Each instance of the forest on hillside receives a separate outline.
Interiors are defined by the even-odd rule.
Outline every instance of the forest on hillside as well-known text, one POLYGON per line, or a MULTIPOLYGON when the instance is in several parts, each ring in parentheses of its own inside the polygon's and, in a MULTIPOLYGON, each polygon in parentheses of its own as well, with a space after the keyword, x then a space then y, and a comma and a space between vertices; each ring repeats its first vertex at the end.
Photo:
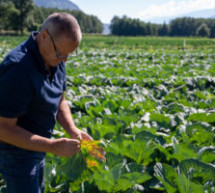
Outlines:
MULTIPOLYGON (((3 34, 12 32, 15 33, 22 33, 32 31, 36 31, 40 30, 41 25, 45 19, 48 15, 54 12, 67 12, 72 14, 78 21, 80 26, 83 33, 103 33, 103 23, 99 19, 99 18, 93 15, 89 15, 81 11, 75 10, 60 10, 56 8, 50 8, 38 7, 34 4, 33 0, 0 0, 0 33, 3 34)), ((197 18, 185 17, 173 19, 169 24, 164 23, 162 24, 155 24, 148 22, 144 22, 138 19, 133 19, 126 16, 120 17, 114 16, 111 21, 110 27, 110 31, 112 35, 123 36, 185 36, 189 37, 190 36, 206 37, 215 38, 215 19, 209 19, 197 18)))
POLYGON ((50 8, 38 7, 34 4, 33 0, 0 0, 0 32, 5 32, 12 31, 17 32, 22 34, 26 31, 37 31, 40 29, 41 25, 48 15, 54 12, 66 12, 70 13, 75 16, 78 21, 81 28, 82 32, 87 33, 101 33, 103 30, 103 25, 101 21, 95 16, 86 14, 84 12, 75 10, 74 11, 68 10, 60 10, 56 8, 50 8))

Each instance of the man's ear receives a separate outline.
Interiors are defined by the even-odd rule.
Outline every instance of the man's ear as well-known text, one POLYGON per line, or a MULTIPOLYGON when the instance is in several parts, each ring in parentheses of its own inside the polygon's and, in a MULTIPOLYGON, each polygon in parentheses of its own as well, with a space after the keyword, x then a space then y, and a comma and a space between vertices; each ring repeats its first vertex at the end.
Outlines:
POLYGON ((48 37, 49 36, 46 29, 45 29, 41 31, 40 34, 42 40, 46 40, 48 37))

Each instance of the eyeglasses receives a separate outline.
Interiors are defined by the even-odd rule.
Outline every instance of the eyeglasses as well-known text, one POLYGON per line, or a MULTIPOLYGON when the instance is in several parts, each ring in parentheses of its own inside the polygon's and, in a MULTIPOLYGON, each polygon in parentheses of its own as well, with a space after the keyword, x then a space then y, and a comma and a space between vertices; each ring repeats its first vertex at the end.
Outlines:
MULTIPOLYGON (((50 31, 46 30, 48 34, 49 35, 51 40, 56 54, 56 58, 61 59, 66 59, 71 55, 60 55, 60 54, 56 47, 54 40, 52 36, 49 32, 50 31)), ((77 56, 78 54, 77 48, 75 52, 76 54, 77 56)))

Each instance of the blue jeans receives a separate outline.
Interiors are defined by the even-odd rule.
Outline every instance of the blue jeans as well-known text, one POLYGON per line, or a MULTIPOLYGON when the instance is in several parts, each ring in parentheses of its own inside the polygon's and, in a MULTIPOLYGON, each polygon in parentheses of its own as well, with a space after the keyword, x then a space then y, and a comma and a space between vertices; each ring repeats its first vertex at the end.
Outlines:
POLYGON ((0 173, 2 173, 3 178, 6 184, 7 189, 7 193, 43 193, 45 188, 44 179, 44 171, 45 157, 45 153, 30 151, 18 148, 14 146, 8 144, 0 143, 0 173))

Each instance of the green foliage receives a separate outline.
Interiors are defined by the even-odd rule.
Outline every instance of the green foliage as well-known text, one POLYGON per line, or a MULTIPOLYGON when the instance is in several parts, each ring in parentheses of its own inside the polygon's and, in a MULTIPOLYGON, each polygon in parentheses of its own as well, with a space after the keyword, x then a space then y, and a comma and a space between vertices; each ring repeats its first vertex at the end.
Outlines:
POLYGON ((34 21, 35 24, 41 25, 43 22, 48 16, 49 15, 55 12, 66 12, 72 14, 77 20, 83 33, 101 33, 103 29, 103 25, 99 19, 95 16, 86 14, 84 12, 75 10, 72 11, 68 10, 60 10, 56 8, 49 8, 39 7, 35 7, 35 9, 33 13, 34 21))
POLYGON ((80 11, 73 11, 71 12, 77 20, 83 33, 102 33, 103 29, 103 25, 101 21, 95 16, 91 15, 88 15, 80 11))
POLYGON ((21 32, 22 34, 26 28, 27 25, 28 27, 30 17, 31 17, 34 6, 33 0, 6 0, 8 1, 1 0, 0 3, 0 8, 1 12, 0 17, 1 25, 0 29, 3 30, 16 30, 21 32))
POLYGON ((178 187, 180 192, 183 193, 194 193, 192 192, 199 193, 204 193, 204 189, 202 185, 194 183, 187 179, 184 174, 180 174, 178 177, 178 179, 179 187, 178 187))
MULTIPOLYGON (((70 13, 75 16, 81 28, 82 32, 87 33, 102 33, 103 29, 103 25, 101 21, 96 16, 92 15, 85 14, 84 12, 75 10, 60 10, 56 8, 50 8, 38 7, 34 5, 33 0, 0 0, 0 30, 13 30, 18 31, 22 33, 26 30, 29 31, 35 30, 39 30, 43 22, 51 13, 58 12, 66 12, 70 13)), ((111 21, 111 25, 110 27, 112 35, 127 36, 194 36, 211 37, 211 38, 215 37, 215 19, 204 19, 184 17, 182 18, 177 18, 171 21, 168 25, 165 22, 163 25, 150 23, 146 23, 138 19, 134 19, 124 16, 121 18, 117 16, 114 16, 111 21)))
POLYGON ((16 26, 18 27, 14 29, 17 30, 21 32, 22 33, 23 33, 26 26, 27 24, 28 26, 28 21, 32 11, 34 7, 34 5, 33 0, 11 0, 14 4, 16 8, 16 9, 20 11, 20 13, 18 17, 16 17, 16 26), (17 25, 18 24, 20 25, 17 25))
POLYGON ((16 24, 17 26, 16 18, 18 18, 20 14, 20 12, 11 1, 1 0, 0 3, 0 30, 6 29, 7 30, 14 29, 15 27, 16 24))
POLYGON ((198 183, 204 184, 208 181, 215 183, 215 167, 211 166, 213 165, 206 164, 197 160, 193 159, 186 159, 188 160, 184 160, 179 164, 180 172, 182 173, 190 180, 194 182, 200 182, 198 183))
POLYGON ((170 22, 170 35, 173 36, 193 36, 197 35, 198 36, 215 37, 214 28, 215 24, 215 20, 213 19, 198 19, 187 17, 182 17, 184 18, 179 18, 175 19, 170 22))
POLYGON ((111 31, 113 35, 128 36, 147 36, 145 35, 155 36, 159 35, 160 36, 194 36, 211 37, 215 37, 215 19, 199 19, 186 17, 173 19, 170 23, 169 25, 165 24, 161 25, 149 23, 146 23, 137 19, 132 19, 125 16, 121 18, 115 15, 111 21, 111 31))
POLYGON ((209 123, 214 123, 215 121, 215 114, 213 113, 208 113, 210 114, 204 113, 195 113, 191 115, 190 115, 188 119, 188 121, 199 121, 209 123))
POLYGON ((122 35, 126 36, 146 35, 154 35, 156 34, 152 34, 152 29, 150 29, 151 25, 148 25, 143 22, 142 22, 138 19, 132 19, 125 16, 124 16, 121 18, 120 18, 116 16, 111 20, 111 31, 113 35, 122 35))
POLYGON ((157 163, 154 167, 155 175, 162 183, 165 187, 168 193, 175 193, 177 189, 178 182, 177 181, 177 174, 175 170, 176 169, 174 169, 170 166, 166 164, 157 163))
POLYGON ((49 15, 55 12, 67 12, 73 15, 77 20, 80 25, 81 29, 83 33, 101 33, 103 30, 103 25, 99 19, 95 16, 86 14, 81 11, 60 10, 56 8, 50 8, 38 7, 34 5, 33 0, 8 0, 10 1, 1 0, 0 3, 0 30, 12 30, 19 31, 23 34, 24 30, 33 31, 39 31, 41 26, 44 21, 48 16, 49 15))
MULTIPOLYGON (((78 56, 69 58, 67 62, 67 99, 77 126, 90 134, 96 140, 102 139, 106 152, 106 163, 98 170, 88 170, 85 163, 80 154, 70 158, 62 158, 47 154, 45 175, 46 183, 46 192, 105 193, 131 193, 135 192, 154 193, 201 193, 206 192, 211 193, 215 191, 214 176, 215 150, 214 129, 215 119, 214 115, 215 99, 214 89, 215 83, 214 40, 205 38, 175 38, 113 37, 91 36, 84 35, 78 56)), ((9 50, 27 37, 0 37, 0 61, 4 58, 9 50)), ((53 136, 57 138, 68 135, 57 124, 53 136)), ((4 181, 0 185, 3 191, 4 181)))
POLYGON ((206 24, 204 23, 203 23, 197 28, 196 33, 197 36, 208 37, 210 36, 210 30, 206 24))
POLYGON ((158 35, 161 36, 168 36, 169 34, 169 27, 165 22, 158 30, 158 35))
MULTIPOLYGON (((214 167, 204 164, 198 161, 198 160, 191 159, 189 160, 185 160, 181 162, 179 166, 180 170, 178 173, 176 169, 175 169, 170 166, 165 164, 157 163, 154 168, 156 177, 160 180, 161 180, 166 189, 168 193, 175 193, 179 191, 181 193, 191 193, 195 192, 199 193, 203 193, 207 190, 211 190, 211 187, 203 186, 203 183, 204 185, 206 181, 213 181, 214 179, 214 167)), ((212 185, 211 182, 210 185, 212 185)))

